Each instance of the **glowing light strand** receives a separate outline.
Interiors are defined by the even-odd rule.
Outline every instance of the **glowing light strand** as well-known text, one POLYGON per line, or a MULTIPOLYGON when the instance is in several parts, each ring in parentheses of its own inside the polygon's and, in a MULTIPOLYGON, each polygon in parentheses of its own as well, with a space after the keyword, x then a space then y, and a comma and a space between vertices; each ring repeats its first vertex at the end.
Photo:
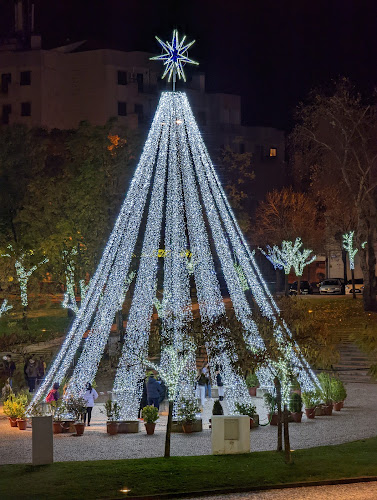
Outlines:
POLYGON ((355 268, 355 255, 357 254, 358 250, 358 249, 353 247, 354 233, 354 231, 348 231, 350 232, 344 234, 343 237, 343 247, 348 254, 349 258, 349 266, 351 270, 355 268))

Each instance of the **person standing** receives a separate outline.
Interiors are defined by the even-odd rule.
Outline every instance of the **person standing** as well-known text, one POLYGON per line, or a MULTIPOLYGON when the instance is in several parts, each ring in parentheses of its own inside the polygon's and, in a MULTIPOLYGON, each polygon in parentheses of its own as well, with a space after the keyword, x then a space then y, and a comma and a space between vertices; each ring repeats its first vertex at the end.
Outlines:
POLYGON ((94 401, 98 398, 98 394, 94 388, 92 388, 92 385, 88 382, 86 386, 86 391, 83 396, 83 398, 87 403, 86 413, 84 415, 84 425, 86 422, 86 414, 88 417, 88 426, 91 426, 90 425, 92 410, 94 406, 94 401))
POLYGON ((201 406, 204 407, 205 401, 205 389, 207 382, 207 378, 203 372, 199 371, 197 378, 197 382, 198 394, 201 402, 201 406))
POLYGON ((54 382, 53 387, 49 392, 46 398, 46 402, 48 403, 57 402, 60 396, 59 395, 58 388, 59 390, 59 383, 55 383, 54 382))
POLYGON ((11 388, 12 386, 12 380, 14 372, 16 368, 15 362, 12 360, 12 356, 9 354, 3 357, 6 363, 6 369, 7 375, 9 380, 8 381, 11 388))
POLYGON ((218 371, 220 370, 216 371, 216 378, 218 389, 218 391, 219 401, 223 401, 224 397, 224 390, 222 378, 220 371, 218 371))
POLYGON ((40 385, 44 379, 46 364, 41 356, 38 362, 38 372, 37 385, 40 385))
POLYGON ((34 392, 35 388, 35 385, 38 373, 38 369, 37 364, 36 364, 34 359, 30 358, 28 362, 26 369, 26 374, 28 378, 29 392, 34 392))
POLYGON ((203 364, 202 371, 202 373, 205 375, 206 379, 205 393, 208 397, 210 400, 212 396, 211 393, 211 386, 210 369, 208 361, 203 364))
POLYGON ((155 378, 153 374, 151 374, 148 379, 147 382, 146 386, 147 394, 147 399, 148 405, 152 405, 159 409, 160 398, 162 393, 162 389, 160 384, 159 383, 155 378))

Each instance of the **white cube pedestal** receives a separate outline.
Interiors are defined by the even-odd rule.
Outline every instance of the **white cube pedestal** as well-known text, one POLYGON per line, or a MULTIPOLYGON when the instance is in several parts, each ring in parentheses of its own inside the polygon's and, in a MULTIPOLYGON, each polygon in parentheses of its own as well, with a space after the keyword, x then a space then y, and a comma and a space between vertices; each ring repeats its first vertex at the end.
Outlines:
POLYGON ((216 455, 221 454, 229 454, 250 453, 250 417, 246 416, 220 416, 212 415, 211 419, 212 431, 211 437, 212 445, 212 454, 216 455))
POLYGON ((52 416, 44 416, 40 417, 32 417, 32 465, 41 465, 53 463, 53 433, 52 416))

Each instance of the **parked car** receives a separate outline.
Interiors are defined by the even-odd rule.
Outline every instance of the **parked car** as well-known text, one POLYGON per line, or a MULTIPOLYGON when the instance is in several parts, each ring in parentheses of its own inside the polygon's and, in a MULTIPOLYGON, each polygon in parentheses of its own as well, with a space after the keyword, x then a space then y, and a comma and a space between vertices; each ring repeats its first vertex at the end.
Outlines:
MULTIPOLYGON (((300 284, 300 293, 303 294, 311 294, 314 292, 313 291, 312 287, 308 281, 301 281, 300 284)), ((298 282, 296 281, 291 284, 290 285, 290 292, 289 290, 290 295, 294 295, 297 294, 297 290, 298 282)))
POLYGON ((319 288, 320 294, 344 294, 344 284, 343 284, 341 279, 337 278, 329 278, 331 279, 327 279, 323 280, 319 288))
MULTIPOLYGON (((363 279, 355 279, 354 282, 355 293, 362 293, 364 288, 363 279)), ((352 293, 352 280, 348 280, 347 284, 345 287, 345 293, 352 293)))

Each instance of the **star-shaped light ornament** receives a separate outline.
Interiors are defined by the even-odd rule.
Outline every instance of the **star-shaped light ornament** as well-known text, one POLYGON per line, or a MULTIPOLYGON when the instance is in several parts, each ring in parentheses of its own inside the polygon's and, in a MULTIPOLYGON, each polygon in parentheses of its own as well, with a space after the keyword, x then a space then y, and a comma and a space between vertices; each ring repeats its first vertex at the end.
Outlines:
POLYGON ((162 76, 163 79, 167 74, 169 83, 173 77, 173 90, 175 90, 175 86, 176 74, 178 78, 187 81, 183 69, 183 65, 187 63, 198 65, 199 63, 187 57, 187 51, 195 42, 195 40, 185 45, 186 35, 179 42, 178 31, 174 29, 171 43, 167 42, 164 42, 156 36, 157 40, 166 52, 161 55, 150 58, 152 60, 159 60, 164 61, 165 70, 162 76))

